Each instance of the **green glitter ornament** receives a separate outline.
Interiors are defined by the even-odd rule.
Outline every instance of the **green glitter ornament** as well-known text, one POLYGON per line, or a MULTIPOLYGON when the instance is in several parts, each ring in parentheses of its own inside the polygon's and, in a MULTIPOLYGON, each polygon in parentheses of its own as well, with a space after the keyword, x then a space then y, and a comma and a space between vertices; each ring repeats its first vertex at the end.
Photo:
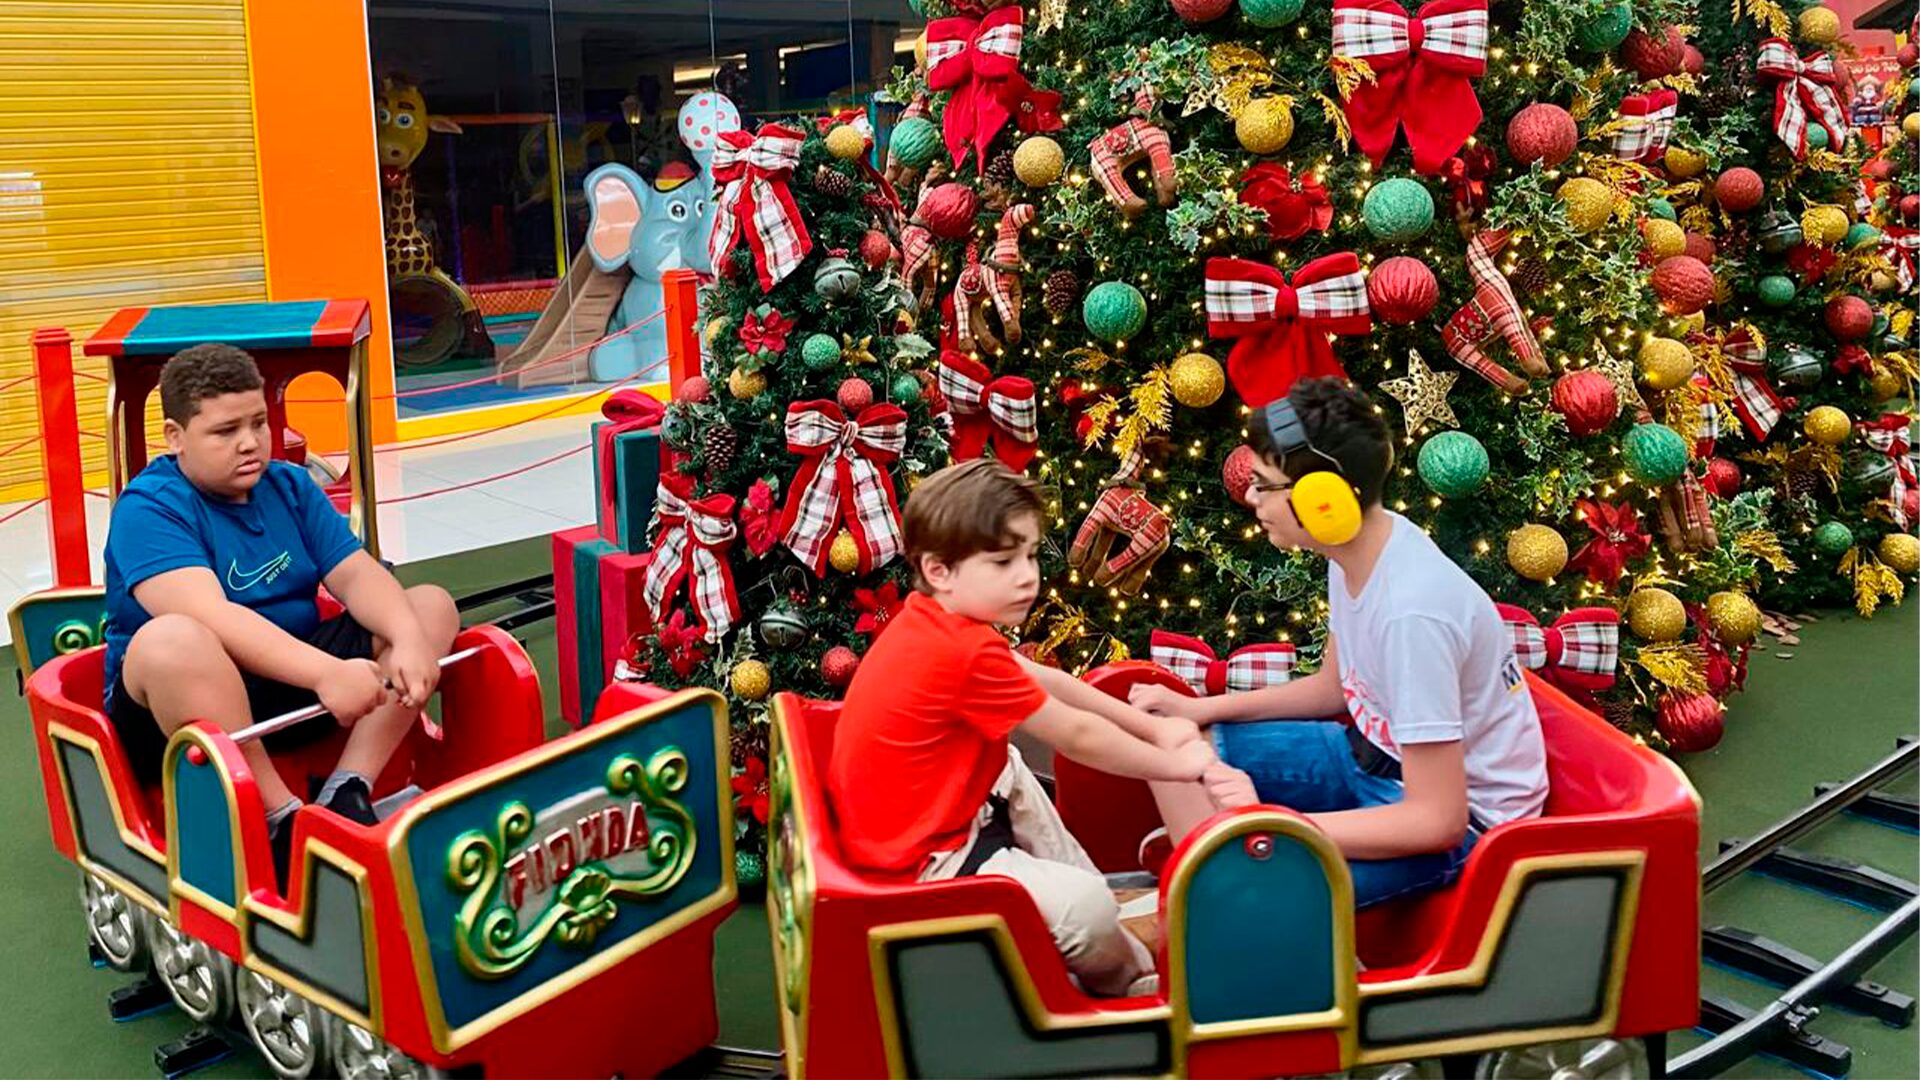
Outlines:
POLYGON ((930 121, 923 117, 911 117, 898 124, 890 136, 889 151, 900 164, 910 168, 921 168, 933 161, 943 145, 940 130, 930 121))
POLYGON ((1124 282, 1108 281, 1094 286, 1086 295, 1082 304, 1083 321, 1090 333, 1104 341, 1117 342, 1134 336, 1143 328, 1147 315, 1146 300, 1138 289, 1124 282))
POLYGON ((903 373, 894 377, 890 385, 890 400, 895 404, 905 406, 917 402, 922 394, 922 384, 916 376, 910 373, 903 373))
POLYGON ((1643 484, 1665 485, 1678 479, 1685 471, 1689 456, 1687 442, 1679 433, 1663 424, 1649 422, 1638 424, 1628 432, 1622 444, 1627 474, 1643 484))
POLYGON ((810 370, 823 371, 831 368, 840 362, 842 355, 841 344, 830 335, 822 333, 816 333, 805 339, 802 348, 802 360, 810 370))
POLYGON ((1809 150, 1823 150, 1829 147, 1831 140, 1826 128, 1818 124, 1809 124, 1806 133, 1806 143, 1809 150))
POLYGON ((1249 24, 1261 28, 1271 29, 1288 25, 1299 19, 1304 7, 1304 0, 1240 0, 1239 5, 1242 15, 1249 24))
POLYGON ((1849 527, 1839 521, 1828 521, 1816 528, 1813 535, 1813 542, 1817 551, 1825 556, 1836 557, 1844 553, 1854 545, 1854 537, 1849 527))
POLYGON ((1433 224, 1435 209, 1432 195, 1422 184, 1409 178, 1392 178, 1376 184, 1368 191, 1363 201, 1362 212, 1367 228, 1378 239, 1389 242, 1405 242, 1417 239, 1426 233, 1433 224))
POLYGON ((1483 484, 1490 472, 1490 457, 1484 445, 1473 435, 1459 431, 1446 431, 1428 439, 1420 449, 1417 462, 1418 475, 1430 490, 1441 496, 1458 497, 1470 494, 1483 484))
POLYGON ((1596 53, 1609 51, 1622 43, 1632 29, 1632 12, 1630 4, 1622 3, 1606 9, 1581 26, 1576 33, 1576 39, 1580 47, 1587 51, 1596 53))
POLYGON ((765 857, 757 852, 741 850, 735 853, 735 867, 737 886, 743 890, 758 890, 766 885, 766 873, 767 869, 765 857))
POLYGON ((1797 292, 1796 287, 1792 279, 1784 275, 1768 275, 1758 280, 1757 287, 1759 299, 1763 304, 1773 307, 1784 307, 1792 302, 1797 292))
POLYGON ((1881 235, 1879 230, 1869 223, 1865 222, 1855 222, 1849 229, 1844 242, 1847 248, 1854 250, 1875 245, 1880 241, 1881 235))

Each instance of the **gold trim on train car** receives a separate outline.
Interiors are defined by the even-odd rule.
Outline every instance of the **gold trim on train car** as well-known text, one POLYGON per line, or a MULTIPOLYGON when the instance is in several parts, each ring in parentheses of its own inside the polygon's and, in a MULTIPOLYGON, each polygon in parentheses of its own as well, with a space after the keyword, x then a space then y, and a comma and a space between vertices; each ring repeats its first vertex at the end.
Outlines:
MULTIPOLYGON (((792 882, 792 904, 802 943, 797 1006, 790 1011, 786 1003, 787 961, 781 938, 779 914, 776 909, 778 885, 770 879, 775 868, 771 859, 780 838, 768 831, 769 879, 766 900, 781 1030, 790 1080, 804 1080, 806 1073, 806 1026, 810 1011, 811 976, 815 949, 812 914, 817 898, 817 885, 813 874, 811 833, 803 801, 792 792, 792 768, 780 765, 782 758, 793 751, 783 698, 776 698, 772 710, 770 757, 775 769, 786 768, 788 791, 783 802, 794 823, 795 845, 801 862, 792 882)), ((769 777, 770 785, 777 784, 777 773, 769 777)))
POLYGON ((406 926, 421 990, 422 1007, 435 1052, 448 1055, 496 1028, 522 1016, 736 899, 728 714, 726 700, 712 689, 687 689, 668 698, 584 727, 575 733, 524 752, 528 756, 511 776, 492 775, 500 763, 432 790, 401 809, 386 841, 395 876, 397 899, 406 926), (710 895, 472 1021, 455 1028, 448 1027, 421 915, 417 887, 404 841, 416 820, 448 803, 501 784, 529 769, 582 751, 697 701, 703 701, 711 711, 715 751, 720 883, 710 895))
MULTIPOLYGON (((8 623, 17 669, 23 679, 29 677, 36 667, 30 661, 30 649, 24 624, 23 610, 37 602, 92 596, 100 600, 102 617, 105 613, 105 589, 101 586, 68 586, 43 589, 23 596, 8 609, 8 623)), ((96 646, 104 645, 104 637, 96 646)))
POLYGON ((324 841, 309 838, 304 848, 304 893, 297 913, 262 903, 250 894, 243 899, 239 930, 244 966, 266 976, 333 1013, 378 1035, 384 1034, 374 907, 366 868, 324 841), (277 965, 255 951, 251 944, 248 922, 257 917, 308 943, 313 914, 317 879, 313 871, 316 863, 324 861, 353 880, 361 915, 361 934, 368 993, 368 1011, 364 1013, 300 976, 277 965))
MULTIPOLYGON (((167 856, 128 828, 117 793, 112 784, 102 748, 97 740, 56 721, 48 723, 49 740, 63 741, 88 751, 96 762, 108 804, 121 840, 137 854, 150 859, 162 870, 167 866, 167 856)), ((76 862, 84 869, 99 876, 131 899, 159 915, 167 915, 167 898, 150 898, 144 889, 90 858, 81 842, 78 813, 65 763, 56 748, 52 756, 74 840, 76 862)))
MULTIPOLYGON (((167 914, 176 928, 180 926, 180 899, 187 899, 238 928, 238 906, 249 893, 244 843, 234 784, 211 736, 190 724, 175 730, 163 752, 161 774, 167 841, 167 868, 170 892, 167 914), (179 872, 179 846, 175 793, 175 759, 191 746, 199 747, 206 756, 223 789, 230 832, 233 882, 235 904, 227 904, 182 879, 179 872)), ((244 942, 240 951, 245 954, 244 942)))

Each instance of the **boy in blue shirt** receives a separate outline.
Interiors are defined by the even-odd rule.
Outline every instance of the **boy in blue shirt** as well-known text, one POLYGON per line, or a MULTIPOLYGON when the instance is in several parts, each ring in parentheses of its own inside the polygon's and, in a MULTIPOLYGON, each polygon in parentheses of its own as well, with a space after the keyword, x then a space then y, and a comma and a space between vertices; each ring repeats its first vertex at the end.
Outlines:
MULTIPOLYGON (((317 804, 361 824, 375 823, 370 787, 436 687, 439 662, 460 627, 455 604, 443 589, 430 585, 405 588, 364 549, 305 469, 269 458, 271 444, 262 377, 249 354, 226 344, 204 344, 184 350, 166 362, 159 385, 169 455, 157 458, 126 486, 113 508, 105 554, 107 610, 105 708, 138 778, 155 781, 171 731, 195 719, 209 719, 228 731, 317 702, 352 731, 335 770, 315 797, 317 804), (333 619, 320 620, 316 598, 322 583, 347 611, 333 619)), ((265 808, 277 873, 285 884, 294 812, 303 804, 275 769, 267 751, 310 743, 326 735, 329 726, 317 719, 243 746, 265 808)))

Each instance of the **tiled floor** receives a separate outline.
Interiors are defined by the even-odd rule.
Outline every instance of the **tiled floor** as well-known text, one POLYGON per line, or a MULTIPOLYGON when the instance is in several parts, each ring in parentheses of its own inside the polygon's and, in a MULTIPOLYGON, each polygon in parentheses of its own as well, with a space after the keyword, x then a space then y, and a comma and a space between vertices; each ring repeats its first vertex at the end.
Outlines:
MULTIPOLYGON (((590 522, 593 517, 592 470, 587 431, 592 415, 546 420, 449 444, 385 449, 376 455, 382 556, 396 563, 413 562, 545 534, 590 522), (402 502, 388 500, 432 492, 502 474, 569 451, 569 456, 515 476, 402 502)), ((10 607, 21 595, 52 584, 44 504, 0 525, 0 612, 10 607)), ((94 581, 101 581, 100 548, 106 537, 108 505, 104 499, 87 499, 94 581)), ((0 645, 8 641, 4 620, 0 620, 0 645)), ((18 506, 0 505, 0 518, 18 506)))

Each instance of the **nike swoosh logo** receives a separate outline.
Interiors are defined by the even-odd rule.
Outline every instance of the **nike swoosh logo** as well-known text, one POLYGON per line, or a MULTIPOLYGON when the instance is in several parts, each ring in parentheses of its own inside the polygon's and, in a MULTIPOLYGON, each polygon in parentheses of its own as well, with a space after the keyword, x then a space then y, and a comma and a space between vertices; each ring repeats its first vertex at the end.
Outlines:
POLYGON ((291 554, 284 551, 254 571, 241 571, 237 565, 237 561, 231 560, 226 576, 226 586, 233 592, 243 592, 263 582, 269 582, 291 565, 291 554))

